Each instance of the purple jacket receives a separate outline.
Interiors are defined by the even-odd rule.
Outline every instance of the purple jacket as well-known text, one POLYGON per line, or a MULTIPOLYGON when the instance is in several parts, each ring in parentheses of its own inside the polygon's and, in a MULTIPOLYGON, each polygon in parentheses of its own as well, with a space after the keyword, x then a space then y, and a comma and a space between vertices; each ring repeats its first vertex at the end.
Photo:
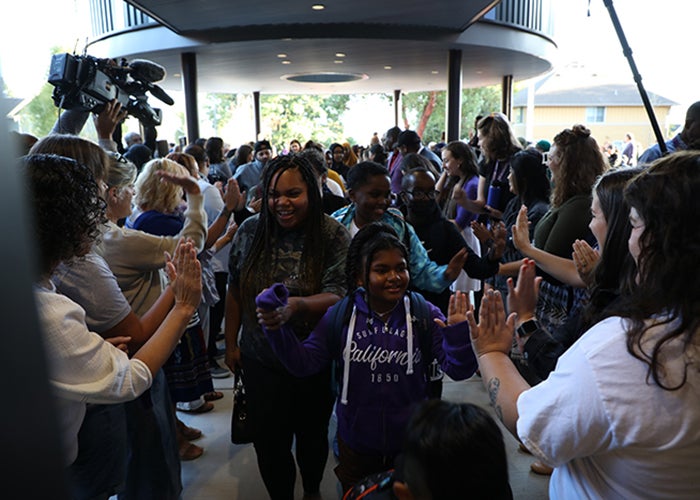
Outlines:
MULTIPOLYGON (((334 360, 339 361, 339 375, 342 374, 343 390, 336 404, 339 436, 354 450, 361 453, 395 456, 401 449, 408 420, 419 402, 425 399, 427 382, 416 331, 408 342, 405 303, 400 303, 393 312, 385 326, 373 312, 370 319, 363 288, 353 293, 354 309, 349 324, 355 323, 349 352, 345 350, 349 326, 344 326, 339 344, 343 353, 333 353, 327 336, 331 334, 332 307, 323 317, 307 339, 301 343, 290 328, 284 326, 278 331, 269 331, 263 328, 275 353, 287 369, 295 376, 302 377, 319 372, 334 360), (409 356, 409 342, 413 346, 409 356), (346 368, 347 358, 350 362, 346 368)), ((467 322, 441 328, 431 321, 433 353, 445 373, 455 380, 465 379, 473 375, 478 367, 470 343, 467 322)), ((256 301, 259 307, 271 309, 280 305, 282 294, 275 294, 275 286, 258 296, 256 301)), ((440 310, 430 304, 431 317, 445 320, 440 310)))

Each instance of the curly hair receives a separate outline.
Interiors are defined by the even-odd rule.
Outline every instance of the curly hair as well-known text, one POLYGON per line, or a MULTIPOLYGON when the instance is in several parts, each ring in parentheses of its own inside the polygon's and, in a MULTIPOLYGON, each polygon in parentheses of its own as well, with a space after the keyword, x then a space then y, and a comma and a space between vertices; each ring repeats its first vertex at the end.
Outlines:
POLYGON ((376 253, 383 250, 399 249, 408 263, 408 250, 392 227, 382 222, 372 222, 362 227, 352 239, 348 249, 345 271, 348 294, 352 293, 357 287, 360 276, 365 283, 369 283, 369 264, 376 253))
POLYGON ((551 200, 551 207, 558 207, 573 196, 584 194, 589 195, 596 178, 606 172, 609 166, 596 141, 591 135, 590 130, 583 125, 577 124, 570 129, 566 129, 555 136, 553 145, 557 148, 559 168, 554 184, 551 200))
POLYGON ((680 338, 684 350, 693 345, 697 345, 700 328, 700 257, 700 233, 697 229, 700 212, 700 152, 685 151, 672 154, 657 160, 627 185, 624 195, 629 206, 636 209, 645 226, 639 239, 640 254, 637 259, 637 275, 629 293, 624 296, 618 308, 618 314, 629 319, 627 334, 627 348, 630 354, 648 365, 647 377, 651 377, 657 385, 666 390, 677 390, 686 383, 688 364, 680 381, 668 380, 663 360, 676 355, 670 342, 680 338), (666 325, 667 329, 663 335, 654 338, 651 348, 645 347, 649 340, 646 332, 656 325, 666 325), (649 318, 657 319, 651 325, 649 318))
POLYGON ((522 150, 522 146, 516 137, 506 116, 501 113, 492 113, 480 119, 477 125, 477 129, 484 136, 488 138, 486 148, 482 142, 481 148, 485 156, 488 161, 493 161, 506 159, 518 151, 522 150))
POLYGON ((169 159, 154 159, 144 165, 136 180, 135 187, 135 203, 142 211, 153 210, 165 213, 173 213, 181 202, 183 198, 183 191, 182 187, 171 183, 161 182, 161 177, 155 173, 160 170, 179 175, 189 175, 185 167, 169 159))
POLYGON ((454 218, 456 213, 456 203, 452 198, 452 193, 455 185, 462 184, 478 174, 477 158, 472 148, 466 143, 462 141, 450 141, 443 149, 443 151, 449 151, 454 159, 461 161, 459 167, 460 175, 456 175, 450 176, 440 192, 437 200, 442 209, 445 216, 449 218, 454 218))
POLYGON ((40 271, 43 277, 50 275, 59 263, 77 256, 85 255, 100 235, 100 226, 106 222, 104 200, 100 197, 98 186, 90 169, 73 159, 52 154, 31 154, 21 159, 33 211, 40 256, 40 271))
POLYGON ((248 313, 255 317, 255 296, 266 287, 275 282, 274 273, 277 268, 277 244, 282 229, 277 222, 269 207, 270 192, 274 190, 281 174, 290 170, 297 170, 307 188, 308 206, 308 215, 303 224, 304 243, 300 260, 299 282, 303 288, 302 295, 313 295, 320 289, 324 263, 326 259, 325 246, 318 243, 323 240, 322 230, 325 216, 322 207, 322 201, 314 169, 306 157, 296 154, 278 156, 268 162, 262 171, 262 201, 259 219, 250 249, 241 268, 241 291, 244 302, 248 308, 248 313))
POLYGON ((88 167, 97 181, 103 181, 106 176, 106 170, 109 164, 109 158, 107 153, 98 145, 93 142, 74 135, 60 134, 52 134, 42 138, 33 145, 28 154, 50 154, 57 155, 74 159, 79 163, 88 167))

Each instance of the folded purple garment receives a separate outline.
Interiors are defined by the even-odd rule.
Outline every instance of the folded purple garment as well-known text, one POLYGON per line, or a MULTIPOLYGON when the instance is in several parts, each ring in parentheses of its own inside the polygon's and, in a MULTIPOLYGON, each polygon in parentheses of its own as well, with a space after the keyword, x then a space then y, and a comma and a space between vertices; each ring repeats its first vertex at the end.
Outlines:
POLYGON ((270 310, 287 305, 289 294, 289 292, 285 285, 281 283, 276 283, 259 294, 255 300, 257 308, 258 307, 265 310, 270 310))

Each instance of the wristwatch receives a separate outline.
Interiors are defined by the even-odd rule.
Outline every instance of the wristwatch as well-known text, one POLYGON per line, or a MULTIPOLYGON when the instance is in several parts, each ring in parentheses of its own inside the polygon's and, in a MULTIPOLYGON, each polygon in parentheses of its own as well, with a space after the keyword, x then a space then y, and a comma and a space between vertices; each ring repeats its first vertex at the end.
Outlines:
POLYGON ((534 333, 540 329, 540 325, 538 321, 534 318, 524 322, 515 329, 519 337, 526 337, 534 333))

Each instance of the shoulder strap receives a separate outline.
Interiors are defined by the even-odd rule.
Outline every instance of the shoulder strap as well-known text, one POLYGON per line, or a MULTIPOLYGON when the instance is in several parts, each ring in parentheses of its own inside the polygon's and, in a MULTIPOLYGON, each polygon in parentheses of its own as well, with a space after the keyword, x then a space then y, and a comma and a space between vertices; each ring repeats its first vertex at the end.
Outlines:
POLYGON ((331 369, 331 387, 333 395, 337 397, 340 393, 340 387, 342 374, 340 370, 340 365, 339 360, 342 354, 341 346, 342 342, 341 339, 344 325, 348 323, 352 309, 353 294, 349 293, 344 297, 329 310, 330 315, 329 320, 329 327, 327 334, 328 349, 332 356, 331 369))
POLYGON ((423 364, 427 375, 430 366, 433 360, 431 327, 432 319, 428 303, 420 293, 409 291, 413 318, 416 333, 419 342, 419 346, 423 360, 423 364))

